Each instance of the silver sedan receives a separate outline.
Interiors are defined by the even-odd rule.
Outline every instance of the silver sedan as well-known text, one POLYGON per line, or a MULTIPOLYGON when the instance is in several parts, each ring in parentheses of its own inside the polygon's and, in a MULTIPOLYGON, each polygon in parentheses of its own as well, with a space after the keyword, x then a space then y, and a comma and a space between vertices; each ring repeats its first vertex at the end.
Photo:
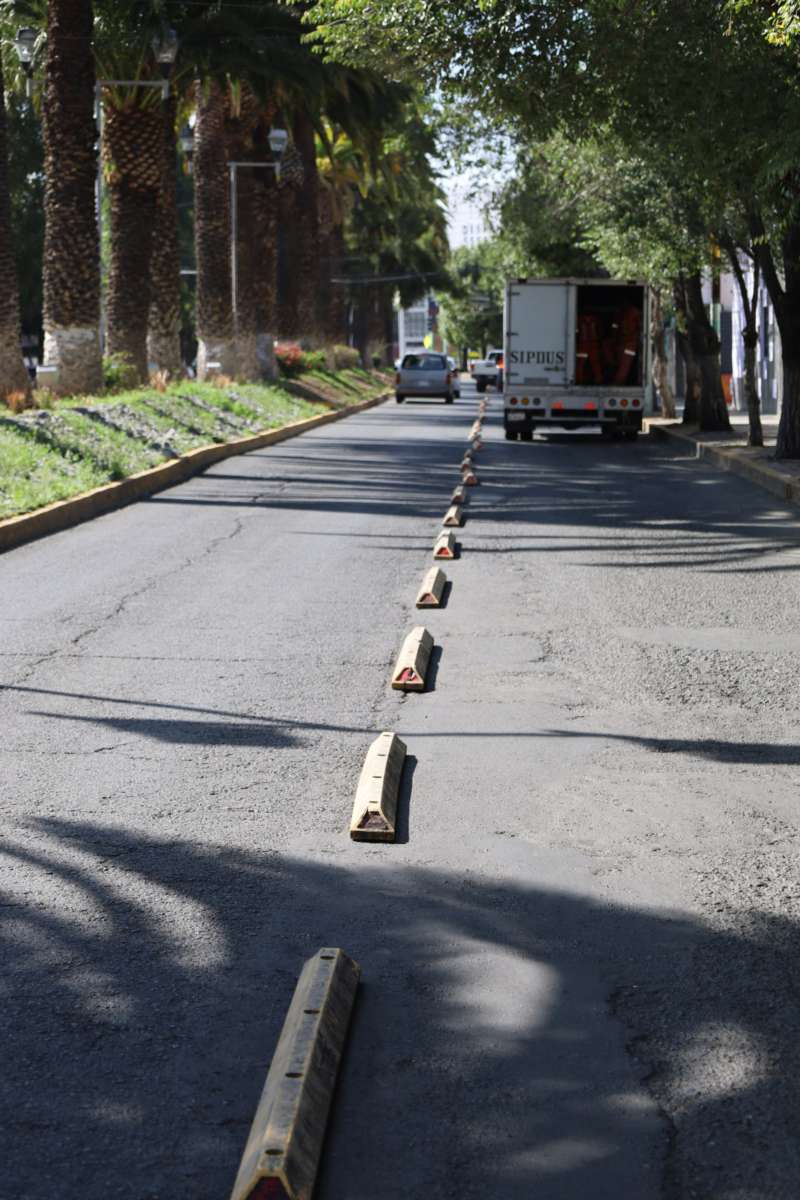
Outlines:
POLYGON ((433 396, 443 398, 446 403, 451 403, 458 391, 458 379, 451 370, 445 355, 433 352, 422 351, 405 355, 396 374, 395 381, 395 397, 398 404, 409 397, 433 396))

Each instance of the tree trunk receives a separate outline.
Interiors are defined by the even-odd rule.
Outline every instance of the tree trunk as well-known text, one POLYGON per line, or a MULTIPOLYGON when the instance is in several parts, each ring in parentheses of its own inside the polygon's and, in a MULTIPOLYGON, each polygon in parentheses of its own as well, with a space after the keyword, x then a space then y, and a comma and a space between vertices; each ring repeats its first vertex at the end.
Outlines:
POLYGON ((749 426, 749 433, 748 444, 754 447, 762 447, 764 443, 760 409, 760 400, 757 382, 757 361, 758 332, 754 320, 748 322, 743 331, 744 359, 745 372, 744 377, 744 386, 748 412, 749 426))
POLYGON ((45 154, 44 322, 44 361, 59 372, 54 387, 63 394, 99 392, 103 381, 99 334, 100 298, 99 250, 95 209, 96 166, 94 104, 94 68, 91 0, 48 0, 47 52, 43 120, 45 154))
POLYGON ((784 233, 781 244, 784 281, 780 279, 761 217, 753 212, 750 219, 754 247, 773 306, 780 333, 783 362, 783 393, 781 414, 776 443, 776 459, 800 459, 800 223, 790 224, 784 233))
POLYGON ((368 350, 365 360, 365 367, 372 367, 372 356, 378 356, 382 362, 385 356, 385 326, 383 316, 383 287, 379 284, 371 284, 366 287, 368 308, 367 327, 368 350))
POLYGON ((296 266, 300 251, 299 229, 296 222, 297 188, 283 183, 279 189, 277 244, 277 332, 281 340, 298 340, 301 332, 299 314, 299 277, 296 266))
POLYGON ((107 315, 107 350, 110 355, 118 355, 131 364, 138 382, 146 382, 148 378, 147 338, 151 288, 150 283, 151 252, 162 183, 163 123, 160 97, 154 105, 152 92, 141 101, 141 90, 118 107, 112 98, 106 98, 103 146, 103 166, 110 199, 111 231, 111 257, 109 273, 107 315))
MULTIPOLYGON (((236 240, 231 252, 236 256, 236 294, 232 296, 236 345, 236 374, 243 380, 257 380, 261 375, 257 350, 257 312, 256 280, 262 265, 255 253, 257 221, 256 216, 257 185, 256 177, 266 173, 266 168, 238 167, 236 171, 236 240)), ((262 144, 257 144, 259 109, 255 96, 247 84, 242 84, 237 93, 229 92, 226 105, 226 154, 228 162, 267 162, 262 144)))
POLYGON ((326 343, 330 345, 346 345, 348 334, 347 309, 347 293, 345 285, 332 280, 344 278, 344 257, 345 253, 343 225, 335 212, 331 212, 330 226, 322 226, 324 237, 321 243, 320 270, 320 293, 322 300, 320 316, 320 324, 326 343))
POLYGON ((260 377, 273 380, 277 372, 274 350, 274 343, 277 327, 277 242, 279 194, 273 171, 263 171, 256 183, 254 237, 259 266, 254 282, 256 337, 256 351, 260 377))
POLYGON ((223 95, 218 83, 211 81, 206 84, 198 82, 196 90, 197 110, 194 163, 195 177, 195 230, 197 281, 197 328, 198 346, 197 369, 199 379, 205 377, 211 363, 218 364, 223 373, 233 376, 236 372, 236 353, 231 304, 230 263, 230 218, 228 173, 225 155, 225 108, 223 95))
MULTIPOLYGON (((254 236, 255 256, 258 266, 253 283, 255 304, 256 352, 260 378, 275 379, 277 372, 274 349, 274 342, 277 325, 277 264, 278 190, 275 172, 269 168, 258 172, 255 179, 254 236)), ((267 105, 262 109, 260 126, 257 134, 264 156, 268 145, 266 140, 270 124, 275 114, 274 105, 267 105)))
POLYGON ((303 166, 303 180, 296 194, 295 217, 297 232, 297 259, 293 266, 297 273, 297 323, 300 336, 304 344, 316 344, 319 340, 319 330, 316 317, 319 261, 319 232, 318 199, 319 183, 316 160, 316 146, 314 128, 307 113, 301 111, 295 118, 293 124, 294 140, 301 157, 303 166))
POLYGON ((22 357, 19 294, 11 224, 11 212, 8 182, 7 133, 4 82, 0 61, 0 277, 5 282, 0 294, 0 398, 4 398, 13 392, 21 392, 27 396, 30 391, 30 379, 22 357))
POLYGON ((180 343, 181 307, 180 266, 178 235, 176 126, 177 98, 172 90, 169 97, 162 104, 161 180, 151 257, 150 288, 147 346, 149 359, 157 370, 166 371, 171 378, 178 378, 182 372, 181 347, 180 343))
POLYGON ((664 331, 662 294, 660 288, 654 288, 652 292, 652 335, 654 352, 652 372, 654 385, 658 393, 661 409, 663 416, 674 419, 676 414, 674 397, 668 379, 667 362, 664 331))
POLYGON ((753 257, 752 250, 746 251, 753 260, 754 275, 752 293, 748 289, 746 277, 740 259, 740 249, 731 237, 723 235, 719 240, 726 252, 738 287, 745 320, 742 332, 744 355, 744 387, 749 419, 749 446, 763 447, 763 434, 760 410, 760 401, 757 384, 756 357, 758 342, 758 300, 760 265, 757 257, 753 257))
POLYGON ((684 291, 686 302, 687 330, 692 352, 700 378, 699 430, 704 431, 721 431, 731 429, 721 377, 719 338, 708 316, 702 297, 702 281, 699 273, 695 272, 684 279, 684 291))

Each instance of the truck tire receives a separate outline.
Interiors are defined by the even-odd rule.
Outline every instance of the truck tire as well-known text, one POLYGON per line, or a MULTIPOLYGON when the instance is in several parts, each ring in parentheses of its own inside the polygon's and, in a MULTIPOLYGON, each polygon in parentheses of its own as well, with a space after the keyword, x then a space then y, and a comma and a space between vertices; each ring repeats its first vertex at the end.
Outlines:
POLYGON ((623 431, 623 436, 624 440, 629 441, 636 441, 639 431, 638 429, 627 429, 623 431))
POLYGON ((446 404, 452 404, 454 399, 453 394, 451 393, 447 395, 444 398, 446 404))
POLYGON ((476 381, 477 392, 481 393, 485 393, 487 388, 487 382, 485 378, 478 378, 476 381))
POLYGON ((404 397, 400 396, 399 394, 395 394, 395 397, 396 403, 403 403, 404 397))
POLYGON ((526 442, 533 442, 534 434, 532 430, 522 430, 519 435, 521 441, 526 442))
POLYGON ((505 440, 516 441, 518 438, 518 431, 510 429, 505 429, 505 440))

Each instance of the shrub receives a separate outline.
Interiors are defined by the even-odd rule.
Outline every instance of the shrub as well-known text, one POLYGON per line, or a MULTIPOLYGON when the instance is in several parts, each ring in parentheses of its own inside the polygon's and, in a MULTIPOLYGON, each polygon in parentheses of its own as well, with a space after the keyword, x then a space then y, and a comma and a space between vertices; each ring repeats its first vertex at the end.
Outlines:
POLYGON ((314 351, 308 350, 302 352, 302 370, 324 370, 327 365, 327 356, 324 350, 318 350, 314 351))
POLYGON ((372 367, 377 370, 382 366, 382 359, 381 355, 376 353, 371 356, 372 367))
POLYGON ((138 381, 135 369, 127 355, 121 353, 112 355, 103 358, 103 376, 105 389, 111 391, 130 388, 136 385, 138 381))
POLYGON ((332 347, 334 363, 335 368, 340 369, 351 369, 360 366, 360 357, 358 351, 353 347, 337 344, 332 347))
POLYGON ((9 391, 5 396, 5 402, 7 406, 13 413, 17 414, 29 409, 36 407, 36 403, 30 394, 19 389, 14 391, 9 391))
POLYGON ((157 392, 161 393, 165 393, 170 379, 170 374, 168 370, 164 369, 158 369, 150 373, 149 383, 151 388, 157 392))
POLYGON ((299 345, 295 343, 284 343, 275 345, 275 355, 280 373, 286 377, 291 378, 301 373, 303 369, 303 353, 299 345))

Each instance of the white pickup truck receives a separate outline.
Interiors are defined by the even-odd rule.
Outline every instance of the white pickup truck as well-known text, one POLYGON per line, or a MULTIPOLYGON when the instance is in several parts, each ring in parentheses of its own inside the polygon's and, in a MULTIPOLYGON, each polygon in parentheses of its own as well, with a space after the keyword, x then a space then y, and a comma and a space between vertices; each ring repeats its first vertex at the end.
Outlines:
POLYGON ((652 406, 650 359, 650 299, 647 285, 637 281, 562 278, 556 279, 519 279, 507 284, 504 317, 505 360, 503 389, 505 438, 529 442, 537 432, 596 428, 606 435, 635 439, 642 426, 642 417, 652 406))
POLYGON ((493 349, 488 352, 486 359, 480 360, 473 360, 470 364, 471 375, 476 384, 477 390, 482 393, 486 391, 487 385, 497 386, 498 380, 498 372, 503 364, 503 351, 499 349, 493 349))

